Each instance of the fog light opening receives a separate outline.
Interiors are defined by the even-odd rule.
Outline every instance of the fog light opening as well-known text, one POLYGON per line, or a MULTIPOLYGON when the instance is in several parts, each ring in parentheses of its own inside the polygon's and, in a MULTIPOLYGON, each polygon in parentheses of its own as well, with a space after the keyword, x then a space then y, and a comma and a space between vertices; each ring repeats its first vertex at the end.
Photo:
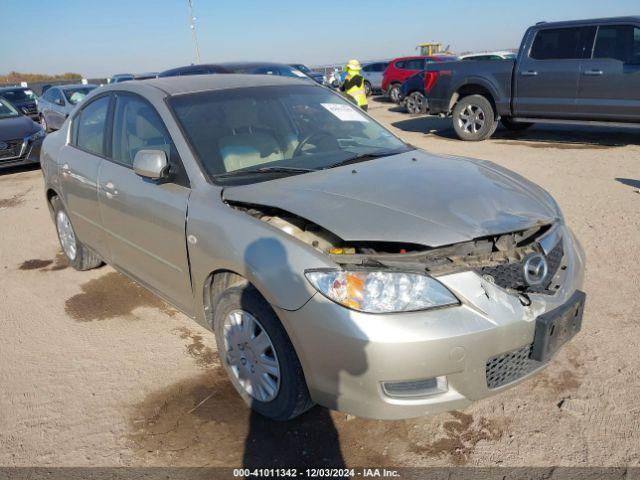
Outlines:
POLYGON ((410 381, 394 382, 382 382, 382 388, 385 394, 390 397, 395 398, 413 399, 427 397, 440 394, 447 392, 448 388, 447 380, 446 376, 437 377, 410 381))

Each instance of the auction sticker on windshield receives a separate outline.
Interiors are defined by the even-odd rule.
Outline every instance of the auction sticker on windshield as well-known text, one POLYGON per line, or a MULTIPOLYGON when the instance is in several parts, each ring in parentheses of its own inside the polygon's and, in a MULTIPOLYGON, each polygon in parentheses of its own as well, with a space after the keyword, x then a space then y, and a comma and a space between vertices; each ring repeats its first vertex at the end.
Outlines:
POLYGON ((368 122, 367 118, 359 113, 356 109, 348 105, 343 104, 325 103, 321 103, 321 105, 339 119, 343 121, 349 121, 368 122))

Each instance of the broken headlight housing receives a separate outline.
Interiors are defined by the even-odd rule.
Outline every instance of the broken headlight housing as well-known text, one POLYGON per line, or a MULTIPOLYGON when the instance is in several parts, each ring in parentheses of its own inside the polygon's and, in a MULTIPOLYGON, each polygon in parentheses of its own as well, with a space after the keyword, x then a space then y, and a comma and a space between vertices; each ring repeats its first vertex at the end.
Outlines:
POLYGON ((332 301, 351 309, 367 313, 388 313, 417 311, 460 304, 458 300, 443 284, 431 277, 420 273, 380 270, 357 270, 323 269, 321 270, 307 270, 304 275, 317 290, 332 301))

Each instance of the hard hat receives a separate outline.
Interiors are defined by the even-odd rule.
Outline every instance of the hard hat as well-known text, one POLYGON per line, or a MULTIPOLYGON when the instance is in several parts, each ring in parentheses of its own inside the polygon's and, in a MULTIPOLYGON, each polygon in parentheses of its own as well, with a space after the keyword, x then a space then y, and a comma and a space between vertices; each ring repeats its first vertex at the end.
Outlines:
POLYGON ((354 59, 351 59, 347 64, 347 69, 352 70, 358 71, 361 70, 361 66, 359 61, 354 59))

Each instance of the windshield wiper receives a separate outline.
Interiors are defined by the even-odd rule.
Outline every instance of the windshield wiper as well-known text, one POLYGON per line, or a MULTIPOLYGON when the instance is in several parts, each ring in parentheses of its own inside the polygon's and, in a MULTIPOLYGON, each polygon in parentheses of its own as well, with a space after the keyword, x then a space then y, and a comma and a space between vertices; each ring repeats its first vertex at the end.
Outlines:
POLYGON ((329 165, 322 169, 328 169, 350 164, 356 163, 379 158, 398 154, 403 153, 410 150, 400 149, 394 150, 389 150, 374 152, 363 154, 359 154, 329 165))
POLYGON ((277 173, 306 173, 316 171, 318 170, 316 169, 300 167, 276 166, 270 166, 254 169, 249 169, 237 170, 225 173, 220 174, 213 176, 216 178, 226 178, 236 176, 240 176, 246 174, 254 174, 277 173))

